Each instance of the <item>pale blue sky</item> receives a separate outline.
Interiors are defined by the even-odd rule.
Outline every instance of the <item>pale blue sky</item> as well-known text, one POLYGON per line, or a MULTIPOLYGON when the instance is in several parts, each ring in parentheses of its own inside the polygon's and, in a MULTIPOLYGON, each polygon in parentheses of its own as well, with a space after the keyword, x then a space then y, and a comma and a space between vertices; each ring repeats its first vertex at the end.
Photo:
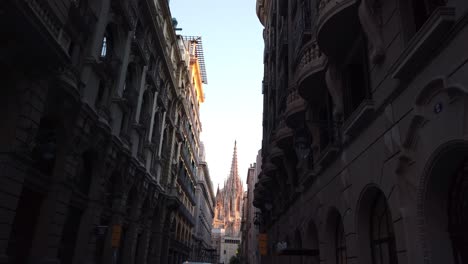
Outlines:
POLYGON ((263 102, 261 90, 261 83, 263 75, 263 41, 262 34, 263 28, 258 19, 255 12, 255 0, 239 0, 231 1, 209 0, 170 0, 172 16, 178 20, 178 28, 184 29, 177 34, 187 35, 202 36, 208 83, 204 88, 206 100, 201 106, 202 137, 206 150, 206 158, 215 190, 218 184, 222 186, 230 171, 234 142, 237 138, 239 175, 245 185, 247 170, 250 164, 255 162, 258 151, 261 147, 263 102))

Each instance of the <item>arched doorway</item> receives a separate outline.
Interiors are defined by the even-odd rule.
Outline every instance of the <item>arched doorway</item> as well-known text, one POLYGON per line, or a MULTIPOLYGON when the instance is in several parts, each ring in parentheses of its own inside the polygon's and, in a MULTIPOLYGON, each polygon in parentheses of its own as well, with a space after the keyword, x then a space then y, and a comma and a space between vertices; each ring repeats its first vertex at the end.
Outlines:
MULTIPOLYGON (((306 234, 304 237, 304 248, 308 250, 319 250, 319 239, 317 229, 315 224, 313 220, 312 221, 311 219, 306 228, 306 234)), ((303 264, 319 264, 320 262, 320 254, 319 254, 315 256, 308 256, 303 258, 303 264)))
POLYGON ((396 247, 396 242, 391 211, 387 201, 387 198, 383 192, 375 186, 366 188, 361 197, 358 212, 358 232, 360 255, 359 262, 363 263, 378 264, 398 264, 398 257, 396 247))
POLYGON ((326 231, 326 255, 327 263, 343 264, 347 263, 347 250, 345 233, 341 215, 336 208, 330 210, 327 218, 326 231))
POLYGON ((451 149, 447 151, 443 151, 438 157, 430 162, 428 176, 423 179, 422 188, 423 192, 422 201, 418 201, 422 213, 420 217, 423 223, 422 233, 424 246, 424 257, 431 263, 464 264, 468 263, 468 150, 468 145, 457 144, 457 149, 451 149))

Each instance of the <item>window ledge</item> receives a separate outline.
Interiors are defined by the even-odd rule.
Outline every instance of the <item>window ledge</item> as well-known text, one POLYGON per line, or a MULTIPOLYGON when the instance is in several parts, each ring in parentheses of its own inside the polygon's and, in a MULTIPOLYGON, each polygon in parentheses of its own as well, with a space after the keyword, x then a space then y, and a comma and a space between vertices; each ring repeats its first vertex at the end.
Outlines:
POLYGON ((408 79, 421 67, 418 67, 423 61, 430 57, 431 53, 443 42, 443 38, 449 31, 456 19, 455 14, 455 8, 449 7, 440 7, 435 10, 426 22, 409 43, 407 47, 397 60, 390 70, 393 78, 398 79, 408 79))
POLYGON ((365 99, 347 120, 344 124, 343 134, 345 138, 350 138, 356 135, 359 130, 366 126, 368 121, 373 114, 375 109, 373 100, 365 99))

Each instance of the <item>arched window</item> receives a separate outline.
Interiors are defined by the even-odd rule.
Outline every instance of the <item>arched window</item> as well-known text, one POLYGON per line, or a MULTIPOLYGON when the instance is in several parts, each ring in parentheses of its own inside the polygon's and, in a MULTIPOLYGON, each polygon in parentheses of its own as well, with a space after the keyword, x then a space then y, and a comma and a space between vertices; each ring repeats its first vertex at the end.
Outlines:
POLYGON ((101 45, 101 49, 100 54, 101 59, 108 59, 112 54, 111 52, 113 48, 113 35, 111 31, 109 25, 104 33, 104 34, 101 45))
POLYGON ((106 34, 103 39, 101 48, 101 52, 100 54, 101 58, 106 58, 108 53, 108 38, 107 34, 106 34))
POLYGON ((468 165, 468 161, 465 161, 461 170, 458 171, 455 176, 450 188, 448 200, 449 226, 449 231, 453 248, 454 260, 456 264, 468 263, 468 227, 466 223, 468 222, 468 212, 467 208, 468 194, 468 174, 465 169, 468 165))
POLYGON ((371 207, 370 221, 371 255, 373 264, 396 264, 398 263, 396 251, 395 239, 391 214, 384 195, 380 192, 375 199, 371 207))
POLYGON ((341 219, 339 215, 337 215, 336 225, 335 232, 335 247, 336 263, 339 264, 343 264, 347 263, 346 241, 346 240, 344 232, 344 228, 341 219))

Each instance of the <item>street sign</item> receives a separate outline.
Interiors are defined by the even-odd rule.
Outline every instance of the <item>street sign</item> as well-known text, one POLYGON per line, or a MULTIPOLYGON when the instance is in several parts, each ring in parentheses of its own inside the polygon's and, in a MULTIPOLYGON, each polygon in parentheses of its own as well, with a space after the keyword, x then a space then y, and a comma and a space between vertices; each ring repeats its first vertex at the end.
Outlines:
POLYGON ((118 224, 114 225, 113 224, 112 231, 112 236, 111 243, 113 248, 118 248, 120 245, 121 236, 122 226, 118 224))

